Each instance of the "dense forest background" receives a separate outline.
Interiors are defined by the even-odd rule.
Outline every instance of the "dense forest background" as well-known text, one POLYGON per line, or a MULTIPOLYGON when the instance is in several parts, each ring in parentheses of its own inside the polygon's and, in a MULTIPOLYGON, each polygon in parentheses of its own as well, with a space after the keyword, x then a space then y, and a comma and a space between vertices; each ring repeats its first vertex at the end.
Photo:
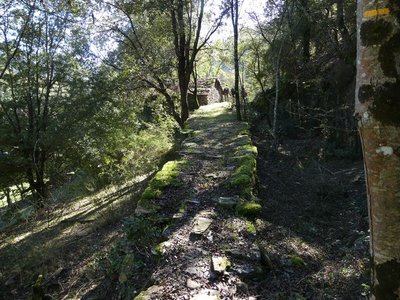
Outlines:
MULTIPOLYGON (((324 180, 342 173, 328 162, 340 159, 343 168, 352 167, 344 176, 346 182, 359 182, 363 177, 353 162, 361 163, 361 149, 354 116, 356 61, 356 2, 348 0, 272 0, 256 1, 252 12, 241 10, 242 1, 224 0, 217 4, 202 0, 123 0, 97 1, 3 0, 0 5, 0 228, 10 238, 0 249, 6 249, 10 263, 25 254, 28 248, 14 252, 11 246, 19 241, 12 233, 19 226, 40 222, 49 228, 55 218, 63 218, 64 208, 79 198, 102 207, 101 196, 87 199, 98 192, 123 186, 123 192, 140 189, 136 186, 128 188, 129 183, 149 178, 174 154, 174 150, 186 133, 185 122, 191 114, 188 105, 188 93, 196 99, 203 81, 218 78, 226 95, 225 100, 237 105, 234 98, 238 95, 241 117, 249 123, 258 148, 284 152, 283 146, 289 140, 304 143, 292 143, 294 154, 296 149, 304 152, 288 165, 307 163, 314 168, 307 175, 303 169, 298 177, 321 173, 321 181, 306 186, 305 194, 316 189, 319 198, 326 200, 326 209, 336 213, 343 209, 327 203, 336 199, 334 194, 347 195, 345 183, 331 193, 325 191, 324 180), (236 16, 239 36, 237 58, 239 64, 238 85, 235 90, 234 37, 230 32, 236 16)), ((38 276, 36 268, 40 250, 36 249, 29 262, 31 270, 3 273, 5 290, 18 282, 34 282, 38 276)), ((368 242, 367 235, 366 204, 359 194, 358 205, 364 208, 349 207, 349 212, 360 213, 361 217, 354 222, 365 231, 353 238, 368 242)), ((120 247, 109 252, 106 269, 111 270, 113 282, 124 260, 119 255, 120 247)), ((103 221, 109 225, 121 217, 110 209, 103 221)), ((145 230, 147 226, 135 220, 135 225, 145 230)), ((128 232, 132 223, 128 222, 123 224, 128 232)), ((364 247, 358 257, 366 253, 364 247)))
MULTIPOLYGON (((170 149, 177 126, 173 119, 179 120, 179 97, 174 39, 170 26, 167 3, 147 1, 102 3, 73 1, 64 3, 49 1, 5 1, 1 7, 1 59, 2 63, 1 82, 1 192, 10 207, 13 200, 26 197, 29 192, 36 207, 43 207, 49 199, 49 191, 67 182, 78 185, 83 184, 91 189, 131 176, 144 174, 154 170, 160 157, 170 149)), ((259 124, 259 129, 278 138, 282 135, 306 135, 320 137, 321 158, 328 156, 360 156, 353 114, 355 74, 355 1, 304 1, 266 1, 264 13, 252 13, 248 15, 255 25, 251 28, 241 26, 239 51, 241 70, 241 94, 242 108, 246 118, 259 124)), ((231 39, 212 40, 208 39, 228 17, 229 12, 222 7, 218 9, 214 7, 214 11, 208 11, 203 18, 205 35, 200 37, 200 45, 193 62, 195 66, 191 72, 197 80, 218 77, 227 89, 233 88, 231 39)))

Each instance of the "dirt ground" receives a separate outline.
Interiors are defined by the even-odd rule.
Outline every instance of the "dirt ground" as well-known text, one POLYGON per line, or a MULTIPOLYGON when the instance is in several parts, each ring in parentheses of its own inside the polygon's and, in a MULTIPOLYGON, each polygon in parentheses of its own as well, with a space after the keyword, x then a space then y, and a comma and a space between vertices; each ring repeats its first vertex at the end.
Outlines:
POLYGON ((94 286, 103 285, 105 290, 110 290, 112 281, 108 277, 109 273, 102 261, 106 258, 106 254, 115 243, 123 237, 123 220, 131 214, 135 207, 135 198, 148 182, 144 176, 120 186, 109 187, 99 191, 64 201, 54 202, 49 203, 48 209, 39 212, 26 219, 18 219, 17 223, 5 229, 0 232, 0 299, 29 299, 32 295, 32 286, 35 282, 39 274, 43 275, 44 292, 55 299, 78 299, 83 295, 90 293, 94 286))
POLYGON ((258 196, 262 199, 264 208, 261 225, 258 234, 268 250, 273 267, 263 282, 259 283, 259 294, 266 299, 365 299, 369 289, 368 258, 369 237, 368 232, 368 217, 362 160, 332 159, 322 161, 318 159, 318 139, 282 139, 276 149, 271 146, 272 142, 253 132, 253 141, 258 148, 258 196), (301 258, 298 263, 289 258, 301 258))

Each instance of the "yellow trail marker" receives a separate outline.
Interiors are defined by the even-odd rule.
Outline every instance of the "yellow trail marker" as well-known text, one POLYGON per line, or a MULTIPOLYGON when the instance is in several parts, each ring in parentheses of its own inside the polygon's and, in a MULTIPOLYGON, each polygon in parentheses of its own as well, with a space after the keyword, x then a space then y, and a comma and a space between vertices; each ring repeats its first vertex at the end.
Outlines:
POLYGON ((378 9, 368 10, 364 12, 364 17, 372 17, 376 16, 385 15, 389 14, 390 12, 389 8, 382 8, 378 9))

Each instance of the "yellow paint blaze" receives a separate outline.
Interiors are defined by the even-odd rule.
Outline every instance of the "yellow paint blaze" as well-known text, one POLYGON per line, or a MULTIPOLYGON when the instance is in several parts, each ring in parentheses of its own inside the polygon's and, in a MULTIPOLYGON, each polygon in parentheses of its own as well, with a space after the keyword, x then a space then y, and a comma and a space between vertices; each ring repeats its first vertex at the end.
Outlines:
POLYGON ((364 12, 364 17, 372 17, 376 16, 385 15, 389 14, 390 12, 389 8, 382 8, 378 9, 368 10, 364 12))

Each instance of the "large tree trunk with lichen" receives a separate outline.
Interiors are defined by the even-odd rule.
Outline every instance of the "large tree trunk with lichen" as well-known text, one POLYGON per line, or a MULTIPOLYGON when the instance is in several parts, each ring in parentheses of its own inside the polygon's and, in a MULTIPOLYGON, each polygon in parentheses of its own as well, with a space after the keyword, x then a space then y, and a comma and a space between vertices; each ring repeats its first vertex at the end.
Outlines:
POLYGON ((381 1, 371 0, 358 0, 358 7, 357 83, 356 90, 356 115, 359 121, 359 129, 363 147, 368 192, 371 239, 372 273, 372 299, 383 300, 400 299, 400 245, 399 241, 400 233, 400 2, 396 0, 381 1))

